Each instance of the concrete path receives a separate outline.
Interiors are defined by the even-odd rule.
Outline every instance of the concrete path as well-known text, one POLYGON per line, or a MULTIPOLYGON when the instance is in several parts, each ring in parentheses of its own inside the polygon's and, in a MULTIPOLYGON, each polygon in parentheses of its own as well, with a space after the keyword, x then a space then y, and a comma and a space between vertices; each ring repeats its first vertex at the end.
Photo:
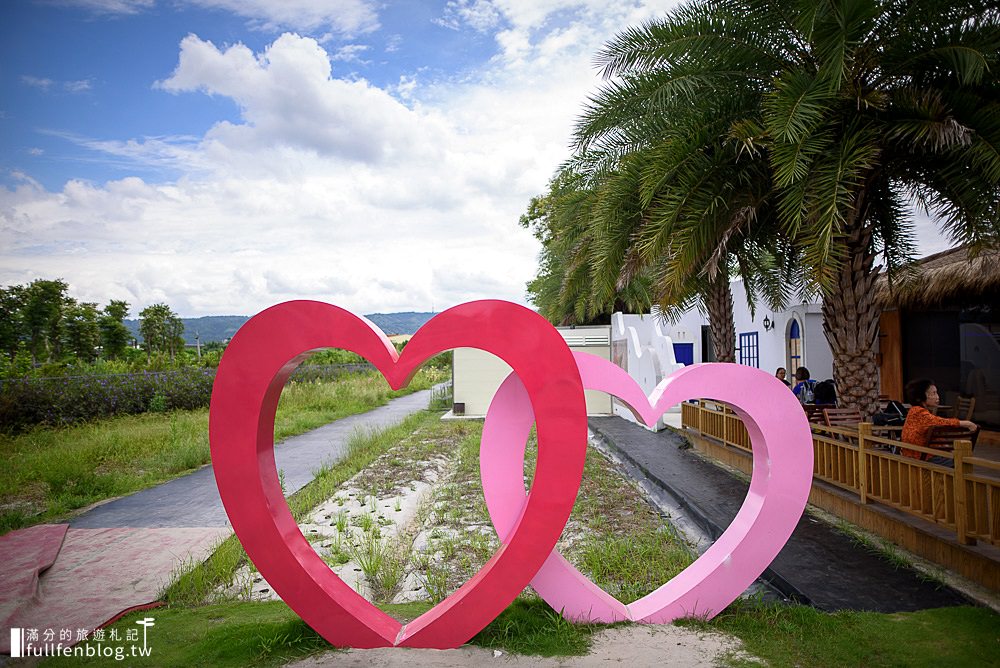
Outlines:
MULTIPOLYGON (((0 544, 0 561, 9 567, 3 572, 8 583, 22 583, 0 598, 0 619, 6 627, 40 630, 93 629, 103 626, 128 611, 156 605, 157 598, 174 573, 187 563, 205 560, 231 532, 210 465, 192 473, 143 491, 102 504, 70 520, 68 531, 64 525, 28 528, 8 534, 0 544)), ((407 395, 366 413, 347 417, 302 435, 286 439, 275 447, 276 465, 283 474, 288 495, 309 483, 319 468, 343 458, 353 433, 389 426, 428 406, 430 390, 407 395)), ((11 642, 6 628, 0 638, 0 654, 11 652, 11 642)))
MULTIPOLYGON (((211 466, 206 466, 193 473, 136 493, 104 503, 70 520, 70 526, 76 528, 137 528, 227 527, 229 523, 220 499, 211 466)), ((338 461, 345 454, 350 436, 357 431, 396 424, 409 415, 428 406, 430 391, 426 390, 401 397, 369 412, 346 417, 304 434, 286 439, 275 446, 276 466, 284 475, 286 493, 290 494, 304 486, 314 478, 315 473, 322 465, 338 461)))
MULTIPOLYGON (((885 559, 858 545, 850 537, 805 513, 788 542, 761 578, 786 597, 825 611, 862 610, 889 613, 970 604, 968 600, 951 588, 921 579, 915 571, 897 567, 885 559)), ((670 430, 654 433, 621 418, 591 418, 590 426, 616 454, 675 500, 702 530, 715 539, 727 528, 744 501, 750 484, 687 450, 680 449, 685 440, 670 430)))

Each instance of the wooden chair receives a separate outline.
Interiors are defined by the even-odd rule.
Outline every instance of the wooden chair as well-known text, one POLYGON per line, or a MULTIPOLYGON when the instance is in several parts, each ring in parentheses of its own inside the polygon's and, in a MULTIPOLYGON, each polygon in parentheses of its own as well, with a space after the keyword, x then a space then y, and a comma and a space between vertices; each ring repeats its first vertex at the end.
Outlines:
POLYGON ((976 401, 975 397, 960 397, 956 400, 955 407, 955 417, 961 420, 971 421, 975 406, 976 401))
POLYGON ((858 424, 862 422, 863 418, 861 414, 858 410, 849 408, 823 408, 822 412, 824 420, 827 426, 834 427, 850 427, 856 429, 858 424))
POLYGON ((974 450, 980 431, 978 428, 974 429, 968 429, 964 427, 946 426, 932 426, 929 431, 927 447, 935 448, 949 451, 953 451, 953 444, 955 440, 967 440, 971 441, 974 450))
POLYGON ((809 422, 819 424, 824 424, 823 405, 804 404, 803 409, 809 422))

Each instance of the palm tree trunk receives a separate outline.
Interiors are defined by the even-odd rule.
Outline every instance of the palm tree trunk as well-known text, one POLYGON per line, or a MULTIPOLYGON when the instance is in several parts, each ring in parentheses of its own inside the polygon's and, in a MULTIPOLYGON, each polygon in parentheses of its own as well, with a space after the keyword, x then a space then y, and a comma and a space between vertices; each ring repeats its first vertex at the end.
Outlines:
POLYGON ((837 276, 836 287, 824 295, 822 310, 824 318, 824 331, 833 356, 833 372, 840 406, 858 409, 867 419, 878 410, 878 368, 876 362, 876 350, 880 309, 874 298, 874 288, 878 273, 873 267, 875 257, 870 249, 871 233, 864 228, 857 219, 863 217, 859 214, 846 239, 847 257, 837 276))
POLYGON ((712 282, 703 297, 705 307, 708 314, 712 341, 716 362, 735 362, 735 330, 733 312, 733 300, 727 272, 720 272, 712 282))

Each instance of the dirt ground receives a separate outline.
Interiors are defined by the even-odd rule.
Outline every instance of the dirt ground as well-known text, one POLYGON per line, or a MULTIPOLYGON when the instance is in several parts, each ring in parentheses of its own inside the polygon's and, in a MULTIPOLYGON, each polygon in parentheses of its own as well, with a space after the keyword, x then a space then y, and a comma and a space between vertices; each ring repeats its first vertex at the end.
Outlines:
POLYGON ((742 656, 739 641, 733 638, 672 626, 636 626, 610 628, 595 634, 591 651, 587 656, 554 658, 514 655, 472 646, 451 650, 404 649, 398 648, 333 651, 290 664, 286 668, 363 667, 391 667, 428 666, 434 668, 447 668, 469 666, 534 666, 553 667, 626 665, 632 667, 669 665, 673 668, 709 668, 722 665, 722 658, 729 656, 742 656))

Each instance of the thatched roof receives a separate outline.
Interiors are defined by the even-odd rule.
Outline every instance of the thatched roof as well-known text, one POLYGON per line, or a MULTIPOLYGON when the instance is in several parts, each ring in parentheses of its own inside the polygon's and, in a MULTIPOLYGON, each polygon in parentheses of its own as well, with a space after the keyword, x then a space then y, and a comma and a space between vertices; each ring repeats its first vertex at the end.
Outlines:
POLYGON ((967 247, 963 246, 926 257, 918 261, 913 272, 896 279, 890 289, 884 273, 876 284, 877 297, 884 308, 927 309, 941 307, 980 304, 1000 304, 1000 253, 993 251, 985 251, 970 259, 967 247))

